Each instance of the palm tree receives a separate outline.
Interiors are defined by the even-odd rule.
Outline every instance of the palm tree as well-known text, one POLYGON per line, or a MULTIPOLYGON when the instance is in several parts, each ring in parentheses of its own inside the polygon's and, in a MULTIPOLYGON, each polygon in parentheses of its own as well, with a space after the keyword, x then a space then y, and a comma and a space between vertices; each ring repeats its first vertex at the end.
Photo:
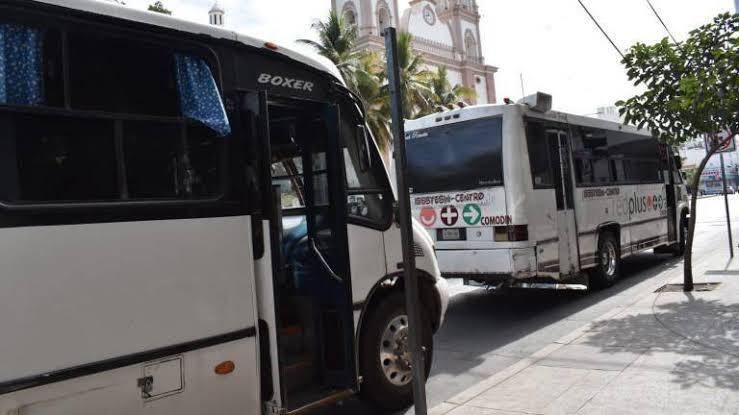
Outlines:
POLYGON ((361 58, 361 54, 355 50, 355 46, 358 34, 356 25, 348 24, 342 16, 331 10, 327 21, 317 21, 312 26, 313 30, 318 34, 319 42, 308 39, 299 39, 298 42, 312 47, 321 55, 333 62, 337 67, 349 88, 356 92, 356 87, 357 83, 355 76, 359 62, 361 58))
POLYGON ((436 72, 431 77, 430 82, 431 92, 429 105, 422 110, 422 114, 426 115, 437 112, 439 107, 451 109, 460 102, 468 102, 476 99, 476 92, 471 88, 457 84, 453 88, 448 80, 448 72, 447 67, 443 66, 438 68, 436 72))
POLYGON ((392 140, 390 126, 390 102, 386 88, 382 87, 386 83, 385 72, 385 64, 378 52, 367 52, 362 55, 356 68, 355 77, 357 90, 355 91, 360 98, 364 107, 366 121, 373 134, 378 145, 384 154, 388 154, 392 140))
POLYGON ((414 52, 412 46, 413 38, 411 34, 407 32, 399 32, 397 40, 398 52, 398 63, 400 70, 400 75, 401 91, 403 98, 403 114, 406 119, 412 119, 417 117, 421 111, 429 106, 430 98, 432 91, 430 85, 430 81, 433 74, 424 67, 425 60, 421 54, 414 52))

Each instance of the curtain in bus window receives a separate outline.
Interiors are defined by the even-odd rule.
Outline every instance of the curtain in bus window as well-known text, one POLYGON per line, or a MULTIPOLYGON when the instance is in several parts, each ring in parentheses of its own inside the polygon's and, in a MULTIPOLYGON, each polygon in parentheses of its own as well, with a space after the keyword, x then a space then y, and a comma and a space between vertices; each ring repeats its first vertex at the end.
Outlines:
POLYGON ((29 105, 38 105, 43 102, 42 87, 43 82, 42 61, 42 48, 41 35, 39 30, 16 24, 0 24, 0 104, 29 105))
POLYGON ((209 66, 202 58, 181 54, 175 54, 176 76, 182 114, 186 117, 199 121, 215 131, 222 137, 227 136, 232 132, 216 83, 209 66))

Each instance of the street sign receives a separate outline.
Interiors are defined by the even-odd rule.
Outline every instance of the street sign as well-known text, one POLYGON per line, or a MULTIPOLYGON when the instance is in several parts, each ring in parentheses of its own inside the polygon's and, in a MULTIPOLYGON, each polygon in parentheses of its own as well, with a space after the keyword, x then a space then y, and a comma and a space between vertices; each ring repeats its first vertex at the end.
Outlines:
MULTIPOLYGON (((708 136, 708 135, 704 138, 707 151, 725 141, 727 137, 727 133, 721 133, 716 135, 708 136)), ((736 151, 736 142, 735 138, 733 138, 722 145, 715 153, 726 153, 736 151)))

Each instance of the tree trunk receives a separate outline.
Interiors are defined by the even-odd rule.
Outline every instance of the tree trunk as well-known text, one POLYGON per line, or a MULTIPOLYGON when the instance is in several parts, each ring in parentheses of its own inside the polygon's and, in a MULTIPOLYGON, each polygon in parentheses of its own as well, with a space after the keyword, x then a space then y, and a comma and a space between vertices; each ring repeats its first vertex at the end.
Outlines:
POLYGON ((707 150, 707 154, 701 162, 694 174, 691 185, 692 189, 691 198, 691 208, 689 222, 689 229, 686 241, 684 256, 684 281, 683 288, 685 292, 692 292, 694 289, 694 284, 692 270, 692 249, 697 216, 697 202, 698 190, 702 173, 711 157, 725 144, 736 135, 732 134, 717 146, 707 150))

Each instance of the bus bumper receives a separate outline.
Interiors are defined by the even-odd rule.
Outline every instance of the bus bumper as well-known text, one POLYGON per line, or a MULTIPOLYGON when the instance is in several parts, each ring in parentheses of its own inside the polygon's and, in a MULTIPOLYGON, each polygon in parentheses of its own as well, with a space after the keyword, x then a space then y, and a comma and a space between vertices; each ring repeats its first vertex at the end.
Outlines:
POLYGON ((438 263, 443 277, 450 278, 460 278, 479 279, 489 281, 503 281, 513 279, 523 279, 536 277, 536 254, 534 248, 517 248, 512 249, 462 250, 437 250, 438 263))

